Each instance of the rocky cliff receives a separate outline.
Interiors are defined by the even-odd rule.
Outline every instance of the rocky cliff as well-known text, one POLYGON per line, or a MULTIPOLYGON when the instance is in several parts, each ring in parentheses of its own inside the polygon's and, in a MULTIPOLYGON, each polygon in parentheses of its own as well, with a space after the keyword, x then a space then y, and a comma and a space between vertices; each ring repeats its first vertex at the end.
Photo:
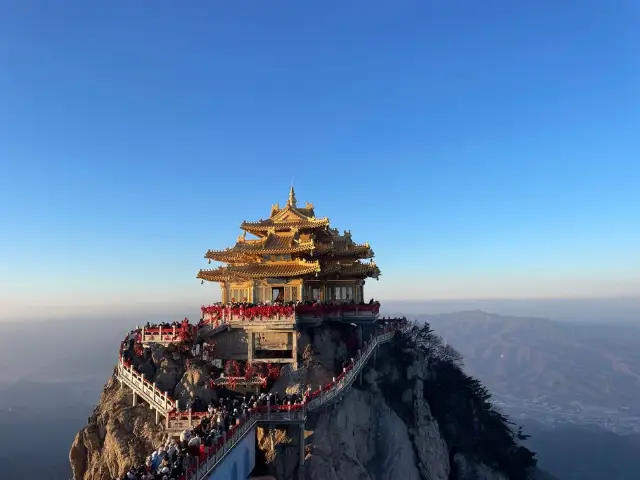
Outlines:
MULTIPOLYGON (((310 480, 361 479, 497 480, 534 478, 537 474, 533 454, 517 445, 517 434, 511 432, 505 418, 490 405, 488 394, 477 381, 464 375, 455 352, 444 346, 428 328, 413 330, 380 347, 376 359, 372 359, 362 376, 337 404, 324 411, 310 414, 306 426, 305 477, 310 480)), ((153 412, 144 405, 133 407, 130 390, 120 388, 117 381, 110 379, 104 389, 100 403, 86 426, 78 434, 71 448, 70 458, 75 480, 112 479, 132 466, 141 464, 162 438, 162 426, 155 426, 153 412)), ((346 349, 339 331, 323 326, 299 339, 305 362, 297 371, 285 373, 274 386, 274 390, 293 392, 304 385, 325 383, 334 374, 337 357, 347 358, 346 349)), ((216 392, 207 388, 205 379, 212 373, 206 363, 193 362, 188 370, 170 350, 157 346, 141 367, 175 397, 184 401, 196 395, 204 398, 216 392)), ((279 480, 296 479, 299 466, 298 436, 294 430, 258 428, 256 475, 272 475, 279 480)))

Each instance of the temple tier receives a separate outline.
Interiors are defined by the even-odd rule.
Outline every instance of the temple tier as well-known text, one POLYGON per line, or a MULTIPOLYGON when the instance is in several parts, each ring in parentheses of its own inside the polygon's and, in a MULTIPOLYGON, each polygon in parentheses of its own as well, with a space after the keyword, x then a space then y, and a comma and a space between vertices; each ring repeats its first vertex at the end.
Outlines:
POLYGON ((354 243, 348 230, 342 234, 330 227, 329 218, 316 218, 313 205, 308 202, 304 208, 298 208, 293 187, 285 208, 273 205, 269 219, 253 222, 243 222, 240 228, 244 231, 233 247, 222 250, 210 250, 206 253, 205 258, 227 264, 216 269, 199 271, 197 277, 203 280, 220 283, 223 304, 239 302, 258 303, 305 302, 334 303, 361 303, 365 300, 363 288, 366 278, 378 278, 381 272, 372 259, 375 255, 368 243, 362 244, 354 243), (246 239, 246 233, 254 235, 257 239, 246 239))

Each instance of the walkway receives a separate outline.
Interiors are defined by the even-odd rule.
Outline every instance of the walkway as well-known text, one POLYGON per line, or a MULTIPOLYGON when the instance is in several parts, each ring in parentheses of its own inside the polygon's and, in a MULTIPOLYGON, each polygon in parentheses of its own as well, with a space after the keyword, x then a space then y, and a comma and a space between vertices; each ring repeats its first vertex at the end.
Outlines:
MULTIPOLYGON (((189 470, 188 480, 205 480, 240 440, 258 424, 278 424, 295 423, 304 425, 308 413, 313 412, 340 399, 351 386, 379 345, 391 340, 398 329, 388 327, 385 331, 371 338, 369 342, 365 342, 362 352, 352 365, 346 368, 344 372, 333 381, 311 393, 301 405, 261 407, 251 411, 248 417, 234 428, 217 447, 210 447, 206 461, 189 470)), ((117 377, 121 384, 126 384, 134 393, 134 406, 136 402, 136 394, 144 399, 156 412, 156 422, 160 413, 166 418, 166 430, 172 433, 177 433, 194 424, 193 420, 209 415, 206 413, 179 412, 177 402, 169 398, 166 392, 161 392, 154 383, 151 383, 120 358, 117 371, 117 377)))

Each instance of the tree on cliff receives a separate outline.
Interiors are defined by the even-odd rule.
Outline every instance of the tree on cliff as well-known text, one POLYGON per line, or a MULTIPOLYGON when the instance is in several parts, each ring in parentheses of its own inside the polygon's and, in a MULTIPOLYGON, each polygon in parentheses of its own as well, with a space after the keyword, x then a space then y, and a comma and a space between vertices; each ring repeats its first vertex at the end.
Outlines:
POLYGON ((520 427, 514 432, 515 425, 495 407, 491 401, 491 394, 480 381, 464 373, 462 369, 462 356, 433 331, 428 323, 420 325, 414 325, 398 337, 395 343, 396 353, 407 362, 414 361, 417 352, 418 360, 424 363, 430 373, 424 382, 424 397, 439 425, 444 438, 450 450, 475 459, 504 473, 511 479, 527 479, 532 468, 536 466, 537 461, 533 452, 518 444, 518 440, 526 437, 520 427))

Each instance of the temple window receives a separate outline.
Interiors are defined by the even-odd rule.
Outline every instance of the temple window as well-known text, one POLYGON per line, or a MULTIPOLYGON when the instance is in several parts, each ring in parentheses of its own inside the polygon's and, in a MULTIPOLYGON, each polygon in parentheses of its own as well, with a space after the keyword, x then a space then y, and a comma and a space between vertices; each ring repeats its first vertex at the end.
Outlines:
POLYGON ((284 287, 272 287, 272 292, 271 299, 272 297, 272 302, 284 302, 285 298, 285 291, 284 287))
POLYGON ((350 301, 354 299, 353 292, 353 286, 349 285, 344 285, 342 286, 332 286, 327 288, 328 292, 329 300, 334 301, 341 301, 345 302, 350 301))
POLYGON ((231 292, 232 301, 239 302, 249 301, 248 300, 248 289, 244 288, 233 288, 230 290, 231 292))
POLYGON ((317 287, 315 287, 311 289, 311 299, 315 301, 320 301, 321 299, 321 289, 317 287))
POLYGON ((353 286, 350 285, 345 287, 346 289, 345 301, 350 301, 354 300, 354 295, 353 286))

